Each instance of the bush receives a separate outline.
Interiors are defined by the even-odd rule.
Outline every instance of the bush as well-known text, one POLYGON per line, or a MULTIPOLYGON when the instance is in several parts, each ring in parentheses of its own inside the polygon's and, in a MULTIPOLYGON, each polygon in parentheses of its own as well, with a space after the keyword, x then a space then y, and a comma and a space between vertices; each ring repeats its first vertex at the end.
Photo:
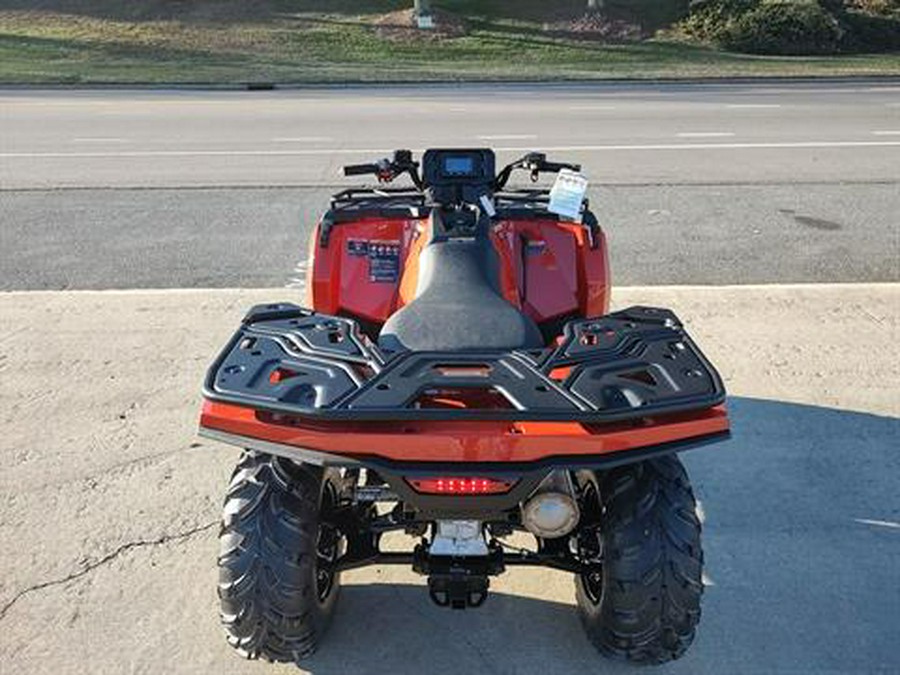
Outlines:
POLYGON ((677 26, 677 30, 690 37, 731 50, 758 54, 815 55, 848 52, 900 51, 900 2, 896 0, 781 0, 693 0, 690 15, 677 26))
POLYGON ((841 46, 843 50, 858 52, 893 51, 900 51, 900 16, 875 15, 852 11, 847 11, 841 17, 841 23, 845 30, 841 46))
POLYGON ((836 53, 841 40, 842 31, 838 21, 814 0, 765 0, 756 7, 742 14, 728 25, 720 40, 723 48, 758 54, 807 55, 836 53))
POLYGON ((702 41, 720 44, 726 37, 732 26, 741 16, 759 5, 759 0, 694 0, 690 6, 690 15, 677 25, 677 29, 684 34, 702 41))

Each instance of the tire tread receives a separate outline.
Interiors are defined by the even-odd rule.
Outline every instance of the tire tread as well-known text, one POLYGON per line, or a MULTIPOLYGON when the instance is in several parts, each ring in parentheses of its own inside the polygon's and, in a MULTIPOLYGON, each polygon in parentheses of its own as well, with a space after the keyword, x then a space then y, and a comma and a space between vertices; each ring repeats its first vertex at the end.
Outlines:
POLYGON ((579 612, 589 639, 602 654, 636 663, 661 663, 681 657, 693 642, 700 615, 703 558, 700 543, 701 524, 696 514, 696 505, 686 472, 677 457, 673 455, 618 468, 596 477, 604 515, 601 533, 603 544, 603 589, 599 605, 592 602, 580 577, 576 579, 579 612))
POLYGON ((297 662, 313 653, 323 629, 311 565, 315 565, 315 556, 319 495, 323 474, 319 468, 299 465, 261 453, 245 452, 235 469, 226 494, 220 531, 219 582, 220 617, 229 643, 239 654, 250 659, 260 658, 277 662, 297 662))

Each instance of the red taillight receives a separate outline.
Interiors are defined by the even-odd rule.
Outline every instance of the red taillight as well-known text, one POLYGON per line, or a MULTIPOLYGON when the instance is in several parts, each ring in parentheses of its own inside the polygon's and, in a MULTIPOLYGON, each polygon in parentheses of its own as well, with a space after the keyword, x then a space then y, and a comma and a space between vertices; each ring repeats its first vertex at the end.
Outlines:
POLYGON ((442 477, 412 478, 406 479, 416 492, 427 494, 469 495, 488 494, 500 494, 508 492, 517 481, 477 477, 446 476, 442 477))

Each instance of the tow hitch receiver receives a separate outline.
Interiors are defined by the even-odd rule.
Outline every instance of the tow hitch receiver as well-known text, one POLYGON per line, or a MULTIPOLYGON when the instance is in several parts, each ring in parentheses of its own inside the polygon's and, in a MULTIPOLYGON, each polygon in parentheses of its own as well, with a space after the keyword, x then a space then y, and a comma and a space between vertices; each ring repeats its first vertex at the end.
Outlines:
POLYGON ((431 574, 428 579, 429 595, 433 602, 439 606, 455 609, 464 609, 468 607, 477 607, 483 604, 488 594, 489 580, 486 575, 472 574, 467 568, 451 566, 447 574, 431 574))
POLYGON ((489 544, 485 541, 482 522, 463 520, 444 520, 436 522, 434 537, 431 542, 424 541, 415 548, 413 570, 428 577, 429 596, 438 606, 462 609, 481 606, 487 598, 489 586, 489 576, 504 572, 502 548, 495 542, 489 544))

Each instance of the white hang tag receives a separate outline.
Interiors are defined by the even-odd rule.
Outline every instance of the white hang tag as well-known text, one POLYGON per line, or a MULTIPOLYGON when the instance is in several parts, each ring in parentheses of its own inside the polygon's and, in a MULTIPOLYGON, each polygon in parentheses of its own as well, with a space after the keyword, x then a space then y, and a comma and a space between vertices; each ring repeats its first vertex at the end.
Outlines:
POLYGON ((480 202, 485 213, 491 218, 496 217, 496 210, 492 199, 486 194, 482 194, 479 199, 480 202))
POLYGON ((550 200, 547 208, 549 212, 554 213, 564 218, 578 222, 581 222, 581 209, 588 183, 587 179, 580 173, 567 169, 561 169, 558 173, 553 186, 550 191, 550 200))

